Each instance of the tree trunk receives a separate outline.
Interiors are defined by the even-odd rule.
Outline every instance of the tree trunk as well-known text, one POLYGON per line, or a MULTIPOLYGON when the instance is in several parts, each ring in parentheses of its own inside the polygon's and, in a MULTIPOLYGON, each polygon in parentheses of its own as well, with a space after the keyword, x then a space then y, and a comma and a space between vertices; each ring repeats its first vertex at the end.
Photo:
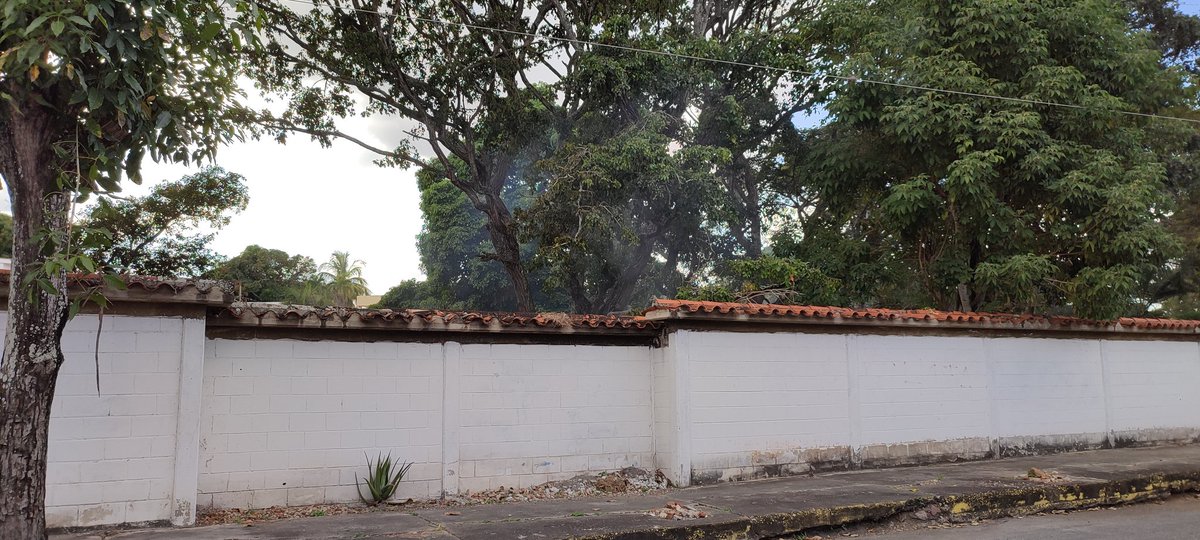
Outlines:
POLYGON ((755 176, 748 164, 743 173, 743 180, 745 184, 747 198, 745 206, 746 216, 750 226, 747 248, 747 255, 751 258, 762 258, 762 214, 759 187, 755 176))
POLYGON ((625 267, 612 285, 603 295, 603 302, 594 308, 601 314, 626 311, 629 307, 639 281, 653 254, 655 245, 654 239, 649 237, 642 237, 634 251, 625 263, 625 267))
MULTIPOLYGON (((41 106, 29 101, 10 105, 0 112, 0 169, 12 203, 14 236, 7 325, 2 359, 0 363, 0 539, 27 539, 47 538, 44 505, 49 418, 58 370, 64 360, 59 341, 68 316, 69 300, 63 295, 49 295, 35 285, 32 297, 21 286, 22 280, 43 257, 34 236, 42 230, 65 230, 69 200, 56 188, 55 158, 51 148, 50 116, 41 106)), ((59 291, 65 290, 65 276, 59 273, 50 280, 59 291)))
POLYGON ((532 312, 536 309, 533 301, 527 272, 521 260, 520 247, 513 226, 510 212, 498 196, 489 196, 484 199, 486 207, 482 209, 487 219, 487 227, 495 252, 495 258, 502 264, 512 283, 517 305, 517 312, 532 312))

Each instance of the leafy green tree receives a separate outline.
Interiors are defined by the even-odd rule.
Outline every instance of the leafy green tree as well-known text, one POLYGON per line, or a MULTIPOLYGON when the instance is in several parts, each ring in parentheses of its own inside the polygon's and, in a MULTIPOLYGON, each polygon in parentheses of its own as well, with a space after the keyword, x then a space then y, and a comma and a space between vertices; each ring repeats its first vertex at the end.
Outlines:
POLYGON ((8 258, 12 256, 13 221, 11 215, 0 213, 0 257, 8 258))
POLYGON ((119 199, 101 198, 97 205, 89 209, 79 224, 79 228, 99 237, 92 243, 97 247, 87 252, 96 262, 118 272, 166 277, 193 277, 207 274, 222 258, 208 247, 218 230, 229 223, 232 215, 245 209, 248 202, 248 192, 242 176, 214 166, 174 181, 158 184, 147 196, 119 199), (195 230, 202 226, 214 232, 202 233, 195 230))
MULTIPOLYGON (((519 3, 423 1, 393 5, 320 2, 317 9, 299 13, 284 2, 261 2, 270 15, 268 53, 260 57, 255 76, 264 89, 286 95, 291 105, 286 113, 262 118, 283 139, 290 133, 306 133, 326 143, 339 136, 382 155, 381 164, 432 167, 463 195, 485 222, 490 250, 484 259, 503 268, 518 310, 534 310, 539 292, 530 272, 553 271, 552 253, 521 239, 557 236, 539 223, 525 228, 510 201, 514 184, 527 183, 535 194, 548 188, 551 180, 537 164, 561 151, 573 140, 595 147, 601 134, 614 134, 641 123, 647 114, 673 119, 661 134, 685 146, 727 146, 737 161, 722 174, 730 187, 727 208, 710 208, 715 227, 731 227, 744 232, 741 250, 756 254, 762 241, 763 174, 774 161, 759 156, 761 147, 790 126, 790 112, 812 101, 812 91, 796 89, 801 103, 785 97, 794 80, 747 69, 710 69, 707 64, 567 41, 533 38, 530 34, 693 54, 715 53, 733 61, 774 61, 793 68, 807 56, 778 51, 805 51, 796 23, 812 12, 809 5, 748 4, 732 11, 713 1, 682 3, 543 2, 527 10, 519 3), (337 128, 336 119, 359 113, 396 115, 417 125, 402 138, 377 147, 337 128), (706 140, 698 140, 691 115, 697 108, 714 110, 700 115, 706 140), (429 146, 429 161, 416 156, 416 145, 429 146), (602 114, 612 124, 597 130, 595 119, 602 114), (358 97, 370 102, 363 112, 353 107, 358 97), (318 87, 309 83, 313 76, 328 82, 318 87), (755 124, 745 129, 733 124, 743 121, 755 124)), ((657 290, 653 282, 678 281, 676 267, 637 262, 672 257, 660 243, 648 243, 632 253, 633 273, 613 279, 589 279, 573 298, 576 309, 622 304, 632 289, 657 290)), ((551 289, 569 289, 568 283, 550 283, 551 289)), ((629 231, 642 224, 619 225, 629 231)))
MULTIPOLYGON (((1184 250, 1181 258, 1166 265, 1148 279, 1145 296, 1152 307, 1162 305, 1156 312, 1161 315, 1178 316, 1197 311, 1186 306, 1194 305, 1196 293, 1200 288, 1200 134, 1194 130, 1173 133, 1169 131, 1153 138, 1158 142, 1156 151, 1165 161, 1167 169, 1167 185, 1176 203, 1174 210, 1166 221, 1167 227, 1182 240, 1184 250)), ((1147 31, 1162 54, 1164 64, 1181 66, 1196 74, 1196 58, 1200 48, 1200 16, 1183 13, 1175 0, 1125 0, 1130 9, 1130 24, 1135 29, 1147 31)), ((1176 107, 1169 111, 1171 115, 1198 118, 1194 108, 1176 107)))
POLYGON ((547 173, 546 188, 529 210, 518 215, 539 247, 538 261, 549 267, 554 284, 566 290, 575 311, 589 313, 621 312, 630 310, 637 301, 662 292, 676 279, 677 268, 690 256, 704 254, 708 247, 702 221, 716 190, 711 173, 713 163, 721 161, 726 154, 716 149, 693 145, 671 151, 670 119, 664 115, 647 112, 643 120, 631 126, 613 125, 604 114, 581 130, 555 156, 540 163, 547 173))
POLYGON ((1125 0, 1124 4, 1128 7, 1129 12, 1128 17, 1130 26, 1135 29, 1148 31, 1154 43, 1168 62, 1178 62, 1191 70, 1195 70, 1195 56, 1200 50, 1200 16, 1181 12, 1177 0, 1125 0))
POLYGON ((431 283, 427 280, 407 279, 389 289, 382 295, 380 301, 372 307, 377 308, 406 309, 445 309, 449 308, 438 300, 432 290, 431 283))
MULTIPOLYGON (((453 185, 438 166, 428 166, 417 172, 418 185, 421 195, 420 206, 424 219, 424 225, 416 240, 422 267, 426 275, 422 305, 394 303, 388 295, 383 303, 392 307, 427 307, 447 309, 513 310, 518 308, 515 296, 503 269, 488 258, 493 251, 486 218, 474 208, 465 194, 453 185)), ((517 186, 510 185, 505 194, 505 203, 510 206, 521 204, 517 186)), ((542 288, 536 281, 531 284, 531 294, 535 294, 542 288)))
POLYGON ((266 53, 257 57, 256 79, 264 90, 285 95, 291 105, 285 113, 259 118, 283 139, 292 132, 307 133, 325 144, 340 136, 380 155, 382 165, 425 167, 428 163, 416 154, 415 143, 425 145, 449 182, 466 195, 473 208, 485 218, 492 251, 488 259, 500 264, 507 275, 519 311, 534 310, 533 296, 510 209, 504 199, 505 188, 512 182, 524 152, 555 121, 548 107, 528 107, 530 101, 547 102, 553 98, 529 83, 535 71, 553 67, 555 54, 564 49, 511 33, 482 34, 449 24, 434 24, 422 19, 436 18, 457 23, 549 34, 587 32, 592 19, 591 6, 545 4, 529 19, 519 6, 435 0, 411 2, 354 4, 320 1, 315 9, 299 12, 283 1, 255 2, 268 16, 266 53), (415 124, 402 138, 379 147, 363 142, 362 137, 338 131, 335 120, 362 112, 397 116, 415 124), (369 103, 363 112, 354 107, 357 98, 365 98, 369 103), (327 84, 311 85, 314 76, 327 84))
POLYGON ((252 245, 245 248, 242 253, 222 263, 211 273, 211 277, 237 283, 240 298, 252 301, 306 303, 322 303, 320 302, 304 302, 303 292, 305 285, 317 280, 317 265, 311 258, 299 255, 290 255, 281 250, 265 248, 257 245, 252 245))
MULTIPOLYGON (((421 193, 420 206, 424 220, 422 231, 418 234, 417 246, 426 280, 407 280, 389 290, 379 302, 380 307, 467 310, 512 311, 517 305, 505 271, 490 260, 491 248, 486 219, 473 207, 465 194, 451 183, 435 164, 417 171, 418 187, 421 193)), ((544 310, 566 310, 567 300, 546 285, 546 271, 534 267, 529 273, 535 304, 544 310)), ((523 208, 536 194, 523 183, 509 185, 505 192, 505 202, 512 208, 523 208)), ((525 242, 521 247, 524 261, 530 259, 535 246, 525 242)))
POLYGON ((1163 68, 1145 36, 1127 31, 1126 13, 1114 4, 1087 1, 1015 2, 894 0, 880 3, 846 0, 832 3, 824 18, 830 39, 845 51, 840 70, 844 75, 961 91, 1076 104, 1083 108, 1064 108, 1035 103, 953 96, 879 85, 846 83, 829 103, 829 135, 804 158, 824 201, 843 216, 865 216, 896 244, 933 306, 964 309, 1071 309, 1080 316, 1106 318, 1139 308, 1141 280, 1174 257, 1179 245, 1162 223, 1171 210, 1163 160, 1153 151, 1164 128, 1110 111, 1156 112, 1191 102, 1177 68, 1163 68))
POLYGON ((334 299, 332 289, 328 287, 325 281, 319 276, 292 287, 288 291, 287 302, 293 304, 312 306, 348 305, 334 299))
POLYGON ((726 264, 730 267, 722 273, 726 276, 718 282, 699 286, 692 285, 679 288, 677 297, 681 299, 727 302, 816 305, 840 304, 838 295, 841 284, 835 279, 829 277, 809 263, 796 259, 768 256, 731 261, 726 264))
POLYGON ((777 69, 752 68, 743 65, 712 62, 697 62, 692 69, 699 71, 694 84, 681 84, 677 92, 687 95, 695 115, 692 143, 727 150, 729 158, 715 164, 715 175, 720 181, 718 204, 711 209, 713 225, 722 233, 715 236, 717 253, 722 257, 761 257, 771 222, 787 210, 788 199, 776 187, 784 155, 798 134, 794 121, 795 115, 812 111, 824 98, 826 86, 822 78, 798 74, 828 68, 813 42, 812 23, 820 14, 819 2, 744 3, 735 12, 722 10, 722 3, 703 0, 691 3, 692 37, 686 46, 711 58, 734 62, 767 65, 777 69))
POLYGON ((340 251, 335 251, 327 262, 323 263, 318 269, 317 283, 327 290, 332 304, 339 306, 352 306, 355 299, 361 295, 369 294, 369 289, 366 281, 363 276, 364 263, 359 260, 352 260, 348 252, 340 251))
POLYGON ((552 270, 550 285, 567 291, 575 311, 623 311, 655 295, 671 295, 681 283, 705 279, 727 267, 718 261, 736 257, 762 255, 766 232, 764 223, 775 218, 785 200, 773 187, 783 141, 796 136, 792 115, 809 108, 821 97, 820 78, 744 66, 756 62, 800 70, 814 70, 810 26, 818 7, 814 3, 744 4, 731 11, 717 2, 703 0, 657 6, 646 25, 636 18, 613 17, 597 37, 605 42, 690 55, 703 55, 727 62, 699 62, 597 47, 578 64, 582 67, 558 86, 564 94, 579 95, 583 103, 570 126, 559 134, 560 146, 539 164, 539 194, 529 211, 517 214, 523 232, 540 246, 535 264, 552 270))
POLYGON ((213 0, 130 0, 8 0, 0 8, 0 172, 13 207, 13 258, 8 325, 0 371, 0 538, 45 538, 44 510, 47 431, 56 375, 63 360, 59 339, 73 303, 67 295, 67 272, 96 270, 94 262, 70 246, 69 219, 72 201, 96 192, 118 192, 124 173, 137 182, 142 158, 147 155, 161 161, 186 162, 211 158, 216 146, 240 133, 227 112, 235 103, 238 48, 255 35, 245 25, 228 23, 223 16, 227 9, 248 9, 245 4, 213 0))

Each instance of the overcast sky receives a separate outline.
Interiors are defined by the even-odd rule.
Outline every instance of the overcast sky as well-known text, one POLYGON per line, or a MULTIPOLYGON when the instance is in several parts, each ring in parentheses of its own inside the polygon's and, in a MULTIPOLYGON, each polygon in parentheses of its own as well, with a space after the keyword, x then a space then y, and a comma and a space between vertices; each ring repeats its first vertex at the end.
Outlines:
MULTIPOLYGON (((308 256, 320 262, 326 260, 334 250, 344 250, 365 262, 365 275, 373 293, 380 294, 400 281, 421 276, 415 238, 422 225, 413 170, 379 168, 372 163, 372 154, 348 142, 339 142, 326 149, 298 134, 284 146, 269 140, 236 143, 220 150, 216 164, 246 177, 250 192, 249 207, 218 234, 212 247, 226 256, 235 256, 251 243, 308 256)), ((357 118, 342 123, 343 130, 387 147, 395 145, 401 122, 384 118, 357 118)), ((126 185, 126 193, 142 194, 155 182, 176 178, 199 169, 147 162, 144 168, 145 186, 126 185)), ((1200 0, 1184 0, 1178 3, 1186 13, 1200 13, 1200 0)), ((11 212, 6 192, 0 195, 0 211, 11 212)), ((813 123, 814 118, 797 123, 813 123)))
MULTIPOLYGON (((295 135, 283 146, 271 140, 251 141, 224 146, 218 153, 217 164, 246 178, 250 195, 249 206, 218 234, 212 246, 219 253, 232 257, 251 244, 309 256, 319 262, 325 261, 334 250, 343 250, 365 262, 365 275, 372 292, 378 295, 402 280, 421 276, 415 242, 422 223, 413 169, 380 168, 372 163, 373 154, 345 141, 324 149, 304 135, 295 135)), ((344 130, 376 143, 388 138, 393 144, 400 121, 384 118, 356 118, 340 123, 344 130)), ((143 167, 144 185, 124 184, 125 194, 145 194, 153 183, 175 179, 200 168, 154 163, 148 159, 143 167)), ((11 212, 6 192, 0 198, 0 210, 11 212)))

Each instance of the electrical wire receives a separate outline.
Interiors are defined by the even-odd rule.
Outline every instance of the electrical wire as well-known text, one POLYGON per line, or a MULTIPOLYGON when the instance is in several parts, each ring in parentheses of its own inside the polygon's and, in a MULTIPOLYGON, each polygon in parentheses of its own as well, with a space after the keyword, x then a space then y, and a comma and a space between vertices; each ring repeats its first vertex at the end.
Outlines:
MULTIPOLYGON (((872 84, 919 91, 1027 104, 1111 113, 1153 119, 1200 124, 1200 119, 1195 119, 1058 102, 948 89, 890 81, 831 74, 738 61, 584 40, 574 38, 544 35, 531 32, 498 28, 459 21, 452 21, 416 15, 400 15, 359 8, 347 7, 342 9, 417 22, 466 28, 472 30, 534 38, 582 46, 588 46, 695 61, 755 69, 855 83, 872 84)), ((281 0, 320 9, 327 6, 306 0, 281 0)))

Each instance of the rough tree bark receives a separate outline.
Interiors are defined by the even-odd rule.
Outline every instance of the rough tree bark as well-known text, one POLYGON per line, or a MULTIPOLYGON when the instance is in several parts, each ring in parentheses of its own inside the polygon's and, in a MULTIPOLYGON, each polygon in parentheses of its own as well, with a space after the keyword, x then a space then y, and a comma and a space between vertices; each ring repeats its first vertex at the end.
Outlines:
POLYGON ((500 197, 487 197, 488 203, 480 209, 485 215, 487 228, 495 253, 492 257, 501 263, 509 277, 513 288, 517 304, 516 308, 518 312, 532 312, 536 309, 533 299, 527 271, 521 260, 520 245, 516 235, 510 212, 500 197))
MULTIPOLYGON (((42 230, 62 230, 67 224, 69 198, 58 192, 56 184, 55 157, 51 146, 54 130, 50 114, 30 99, 24 103, 0 104, 0 171, 12 202, 14 231, 7 325, 2 359, 0 363, 0 539, 28 539, 47 538, 44 508, 48 429, 57 373, 63 361, 60 339, 68 317, 69 300, 63 295, 49 295, 35 285, 32 295, 21 287, 22 280, 43 257, 35 235, 42 230)), ((50 280, 59 290, 65 290, 65 276, 57 275, 50 280)))

